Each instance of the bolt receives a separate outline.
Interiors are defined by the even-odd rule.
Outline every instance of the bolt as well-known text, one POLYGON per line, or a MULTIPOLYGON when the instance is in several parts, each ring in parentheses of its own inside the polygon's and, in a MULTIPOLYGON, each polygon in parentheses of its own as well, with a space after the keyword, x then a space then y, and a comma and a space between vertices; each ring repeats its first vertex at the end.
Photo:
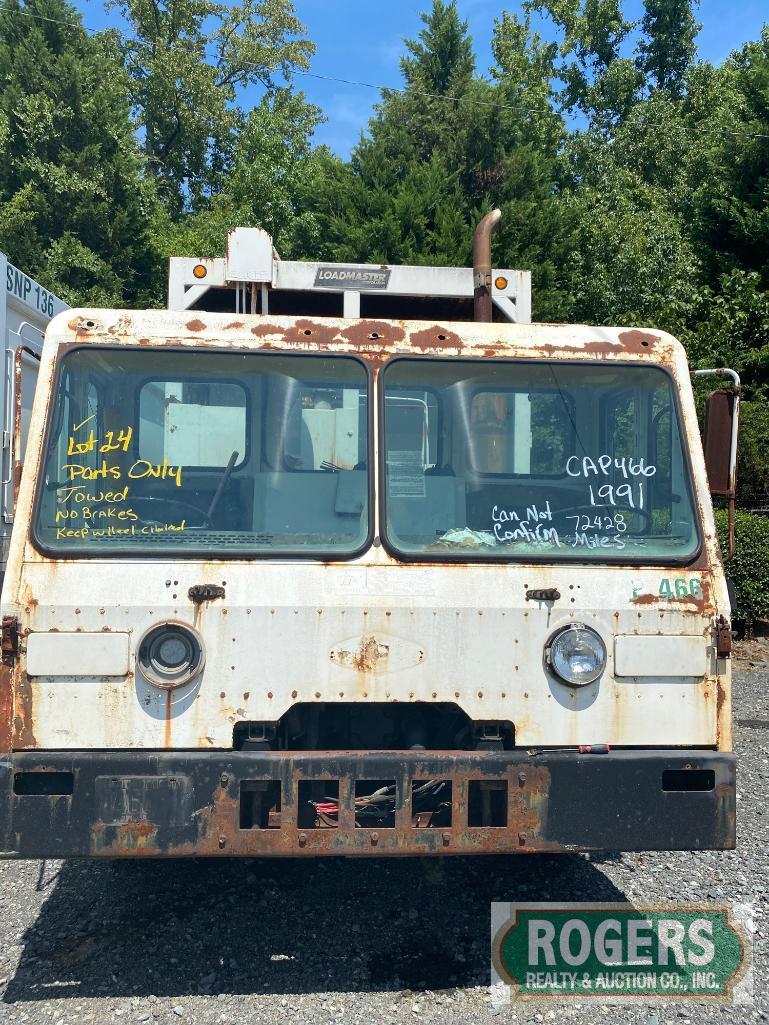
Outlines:
POLYGON ((445 832, 442 834, 442 838, 444 846, 448 846, 450 843, 451 837, 449 833, 445 832))
POLYGON ((223 849, 226 845, 226 837, 224 836, 220 836, 218 842, 220 850, 221 849, 223 849))
POLYGON ((526 843, 526 837, 524 833, 519 833, 518 836, 519 845, 523 847, 526 843))
POLYGON ((523 787, 525 785, 526 781, 526 776, 523 772, 518 775, 518 780, 519 786, 523 787))
POLYGON ((226 773, 222 773, 220 777, 220 782, 223 787, 226 787, 228 783, 229 779, 228 775, 226 773))
POLYGON ((307 839, 307 835, 305 833, 301 833, 298 838, 298 842, 300 847, 306 846, 307 839))
POLYGON ((370 837, 370 838, 372 845, 376 845, 377 844, 379 839, 379 835, 377 832, 373 832, 370 837))

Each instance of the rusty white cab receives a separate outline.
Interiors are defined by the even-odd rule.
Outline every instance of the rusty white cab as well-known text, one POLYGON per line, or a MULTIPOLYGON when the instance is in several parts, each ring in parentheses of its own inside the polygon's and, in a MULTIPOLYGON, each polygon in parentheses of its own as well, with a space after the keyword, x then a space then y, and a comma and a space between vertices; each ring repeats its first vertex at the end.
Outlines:
MULTIPOLYGON (((708 476, 685 352, 677 340, 657 330, 428 320, 280 316, 253 290, 254 312, 78 310, 56 316, 46 337, 3 594, 3 664, 0 679, 0 851, 8 857, 387 854, 729 848, 735 844, 735 761, 731 751, 729 598, 715 533, 708 476)), ((715 392, 706 445, 713 489, 733 496, 734 393, 715 392)), ((368 279, 323 270, 346 300, 351 280, 365 300, 368 279)))

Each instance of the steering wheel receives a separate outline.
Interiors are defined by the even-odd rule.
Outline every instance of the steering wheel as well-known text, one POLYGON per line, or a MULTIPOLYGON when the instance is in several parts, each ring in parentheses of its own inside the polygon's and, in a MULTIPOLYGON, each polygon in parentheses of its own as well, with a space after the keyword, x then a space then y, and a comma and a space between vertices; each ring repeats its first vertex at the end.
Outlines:
MULTIPOLYGON (((148 495, 144 496, 129 497, 131 507, 138 505, 156 503, 165 507, 171 507, 181 512, 183 519, 191 515, 200 518, 201 522, 191 526, 204 526, 207 518, 205 512, 190 503, 172 498, 168 498, 157 496, 148 495)), ((165 516, 161 519, 153 519, 150 511, 150 518, 141 517, 149 524, 160 525, 169 519, 165 516)))

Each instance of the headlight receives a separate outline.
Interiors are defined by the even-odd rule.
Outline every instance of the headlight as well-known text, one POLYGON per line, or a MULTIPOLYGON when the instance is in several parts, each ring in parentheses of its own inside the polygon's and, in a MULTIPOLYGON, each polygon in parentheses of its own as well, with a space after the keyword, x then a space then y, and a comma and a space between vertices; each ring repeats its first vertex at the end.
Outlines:
POLYGON ((200 672, 204 663, 204 650, 202 641, 194 630, 184 625, 175 623, 164 623, 154 627, 145 634, 140 643, 137 658, 138 665, 141 675, 149 682, 159 687, 174 688, 186 684, 200 672))
POLYGON ((570 686, 581 686, 594 682, 602 673, 606 665, 606 647, 600 636, 592 629, 582 624, 575 623, 557 632, 550 640, 545 650, 546 662, 555 674, 570 686))

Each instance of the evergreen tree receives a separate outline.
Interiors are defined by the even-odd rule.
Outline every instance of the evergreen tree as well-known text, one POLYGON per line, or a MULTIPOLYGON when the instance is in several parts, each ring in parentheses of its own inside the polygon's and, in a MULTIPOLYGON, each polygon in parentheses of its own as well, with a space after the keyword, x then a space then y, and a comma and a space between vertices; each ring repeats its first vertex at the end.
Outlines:
POLYGON ((313 203, 326 235, 325 252, 340 259, 363 259, 407 263, 465 263, 471 246, 470 214, 462 187, 476 172, 467 151, 471 134, 481 143, 483 134, 475 120, 484 103, 490 104, 490 86, 473 78, 472 42, 465 23, 459 19, 454 1, 434 0, 430 13, 423 16, 424 27, 417 40, 406 40, 408 55, 400 62, 406 83, 403 91, 386 90, 369 125, 369 131, 354 152, 348 169, 335 168, 313 203))
POLYGON ((406 40, 405 45, 411 56, 401 58, 400 65, 407 84, 417 90, 444 95, 462 92, 470 82, 475 68, 472 41, 467 33, 468 23, 459 19, 455 0, 446 3, 442 0, 433 0, 432 11, 421 15, 425 28, 420 31, 418 40, 406 40))
POLYGON ((157 284, 159 271, 147 230, 154 206, 153 194, 142 181, 142 166, 130 116, 128 85, 116 43, 110 33, 89 38, 74 7, 65 0, 28 0, 23 8, 17 0, 5 0, 0 12, 0 244, 11 260, 69 301, 109 305, 148 301, 157 284))
POLYGON ((667 90, 674 96, 681 96, 685 77, 696 55, 696 38, 702 26, 695 21, 693 9, 700 0, 645 0, 645 12, 642 22, 643 37, 638 46, 639 53, 638 66, 646 78, 652 81, 656 88, 667 90))
POLYGON ((392 262, 469 265, 475 225, 485 211, 498 204, 503 209, 503 221, 495 237, 495 260, 499 266, 531 267, 536 275, 535 302, 538 315, 550 317, 566 316, 568 304, 564 282, 569 270, 569 214, 557 199, 558 152, 563 140, 563 120, 551 107, 554 50, 531 31, 530 23, 505 14, 495 28, 493 82, 473 74, 472 43, 453 3, 435 0, 418 40, 406 41, 407 55, 402 62, 405 84, 403 92, 387 91, 369 126, 369 133, 355 150, 349 167, 333 167, 316 210, 326 242, 323 258, 392 262))

